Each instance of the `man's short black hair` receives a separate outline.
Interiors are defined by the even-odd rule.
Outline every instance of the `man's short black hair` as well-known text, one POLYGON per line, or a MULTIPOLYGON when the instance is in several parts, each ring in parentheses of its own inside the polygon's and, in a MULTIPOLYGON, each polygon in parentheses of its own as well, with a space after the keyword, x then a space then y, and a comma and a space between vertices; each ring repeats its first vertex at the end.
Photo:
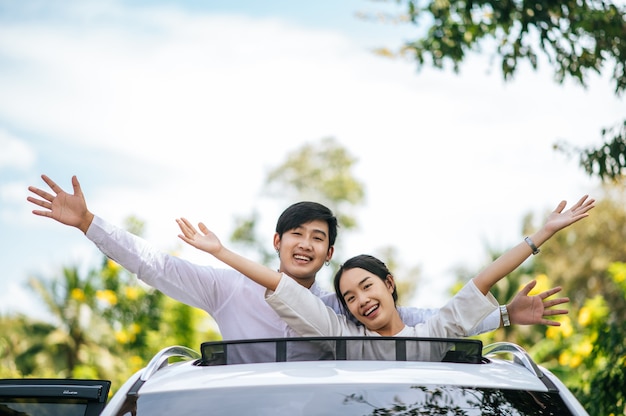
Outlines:
POLYGON ((319 203, 308 201, 303 201, 290 205, 280 216, 276 225, 276 231, 282 239, 283 233, 296 228, 306 223, 316 220, 320 220, 324 221, 328 224, 329 236, 329 248, 335 245, 337 234, 338 222, 332 211, 327 207, 319 203))

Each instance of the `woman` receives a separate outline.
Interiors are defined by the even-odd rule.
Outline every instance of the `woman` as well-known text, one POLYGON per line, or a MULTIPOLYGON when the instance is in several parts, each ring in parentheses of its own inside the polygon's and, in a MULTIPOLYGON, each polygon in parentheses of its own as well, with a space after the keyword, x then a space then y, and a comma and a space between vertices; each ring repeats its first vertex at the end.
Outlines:
POLYGON ((532 254, 537 254, 540 246, 560 230, 588 216, 588 211, 594 207, 594 200, 585 195, 571 208, 563 213, 567 201, 562 201, 548 217, 543 227, 494 261, 469 282, 434 316, 425 323, 410 327, 403 323, 395 306, 396 295, 393 277, 382 262, 370 256, 357 256, 347 261, 336 274, 334 284, 337 296, 344 306, 362 325, 358 325, 345 316, 337 314, 307 290, 292 279, 243 257, 224 247, 219 240, 203 223, 199 224, 200 234, 184 217, 176 220, 182 232, 179 236, 185 242, 212 255, 268 289, 266 300, 299 336, 340 336, 363 335, 438 337, 456 337, 467 336, 471 329, 499 305, 489 292, 492 286, 515 269, 532 254))

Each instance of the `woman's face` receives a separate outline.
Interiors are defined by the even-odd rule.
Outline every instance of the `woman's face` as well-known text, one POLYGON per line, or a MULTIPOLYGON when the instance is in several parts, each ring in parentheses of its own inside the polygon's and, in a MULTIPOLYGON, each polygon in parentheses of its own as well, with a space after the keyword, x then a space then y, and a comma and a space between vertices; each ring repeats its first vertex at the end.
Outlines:
POLYGON ((341 295, 353 316, 368 328, 385 336, 392 336, 399 332, 404 326, 396 309, 392 294, 394 289, 393 277, 389 274, 384 282, 380 277, 366 270, 359 268, 353 268, 344 271, 341 276, 339 284, 341 295))

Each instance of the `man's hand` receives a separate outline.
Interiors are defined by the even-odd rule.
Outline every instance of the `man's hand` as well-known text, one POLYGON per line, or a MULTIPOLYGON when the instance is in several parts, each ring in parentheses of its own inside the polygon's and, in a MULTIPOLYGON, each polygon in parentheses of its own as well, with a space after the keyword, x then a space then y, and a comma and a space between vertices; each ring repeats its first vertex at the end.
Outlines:
POLYGON ((63 224, 73 226, 86 233, 94 217, 92 213, 88 211, 85 199, 76 176, 72 177, 73 194, 67 193, 46 175, 42 175, 42 178, 54 193, 54 195, 43 190, 29 185, 28 190, 40 197, 40 199, 31 196, 27 197, 28 201, 45 209, 43 210, 33 210, 32 214, 51 218, 63 224))
POLYGON ((569 298, 546 299, 549 297, 561 291, 562 287, 555 287, 533 296, 527 296, 536 285, 537 281, 533 280, 524 287, 513 299, 507 306, 510 318, 511 324, 524 325, 531 325, 535 324, 555 326, 560 326, 559 322, 545 318, 547 317, 566 314, 569 312, 564 309, 549 309, 554 306, 569 302, 569 298))

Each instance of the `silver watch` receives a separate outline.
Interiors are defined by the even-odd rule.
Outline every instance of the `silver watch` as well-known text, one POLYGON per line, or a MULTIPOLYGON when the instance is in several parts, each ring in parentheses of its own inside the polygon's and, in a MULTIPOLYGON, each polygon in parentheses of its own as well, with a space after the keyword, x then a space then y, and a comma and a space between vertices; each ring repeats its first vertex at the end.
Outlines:
POLYGON ((510 320, 508 310, 506 306, 507 305, 500 305, 499 307, 502 320, 503 324, 504 327, 510 326, 510 320))

